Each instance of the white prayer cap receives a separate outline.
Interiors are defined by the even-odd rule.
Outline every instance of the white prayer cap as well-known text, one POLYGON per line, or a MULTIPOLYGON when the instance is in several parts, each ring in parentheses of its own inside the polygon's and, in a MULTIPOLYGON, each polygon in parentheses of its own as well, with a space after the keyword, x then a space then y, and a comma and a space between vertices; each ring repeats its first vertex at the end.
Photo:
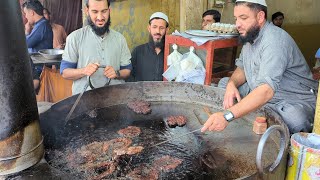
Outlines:
POLYGON ((320 58, 320 48, 319 48, 315 55, 315 58, 320 58))
POLYGON ((247 2, 252 3, 259 4, 263 6, 267 7, 266 1, 264 0, 236 0, 236 2, 247 2))
POLYGON ((149 20, 151 20, 155 18, 160 18, 164 20, 168 23, 169 23, 168 16, 165 14, 161 12, 156 12, 152 14, 149 20))

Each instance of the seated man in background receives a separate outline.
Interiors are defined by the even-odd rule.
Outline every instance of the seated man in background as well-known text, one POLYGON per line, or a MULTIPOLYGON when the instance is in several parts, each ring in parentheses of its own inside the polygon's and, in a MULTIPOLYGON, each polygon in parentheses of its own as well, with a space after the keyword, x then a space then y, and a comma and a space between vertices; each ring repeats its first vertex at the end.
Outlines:
POLYGON ((282 25, 284 20, 284 14, 281 12, 277 12, 272 15, 272 20, 273 24, 281 28, 282 25))
POLYGON ((202 30, 205 30, 205 26, 209 24, 214 24, 212 23, 220 22, 221 16, 220 12, 216 10, 207 10, 207 11, 203 13, 202 18, 202 30))
MULTIPOLYGON (((212 71, 213 71, 213 79, 212 81, 214 86, 216 86, 222 75, 227 74, 227 71, 232 71, 234 67, 231 67, 232 61, 234 61, 234 57, 235 57, 234 53, 236 53, 236 48, 224 48, 222 49, 216 49, 215 51, 215 55, 214 59, 215 59, 212 71)), ((215 23, 219 23, 221 19, 221 15, 219 11, 210 9, 204 12, 202 16, 202 30, 207 30, 206 26, 215 23)))
MULTIPOLYGON (((124 83, 123 79, 129 77, 132 67, 130 59, 131 55, 125 39, 123 35, 111 29, 110 28, 111 21, 110 18, 110 0, 88 0, 86 3, 85 12, 87 16, 88 25, 73 32, 67 37, 65 50, 62 59, 60 70, 63 78, 73 80, 72 93, 74 95, 82 92, 88 82, 87 76, 90 76, 93 84, 96 87, 101 87, 106 84, 117 84, 124 83), (105 67, 101 67, 100 65, 105 65, 105 67)), ((88 86, 86 90, 91 90, 88 86)))
POLYGON ((164 50, 165 36, 169 29, 169 21, 167 15, 161 12, 153 13, 149 19, 148 32, 149 30, 149 42, 136 47, 132 52, 132 60, 131 58, 133 69, 131 75, 130 81, 162 81, 163 77, 162 76, 164 68, 164 50))
POLYGON ((63 26, 60 25, 55 23, 51 22, 51 15, 50 11, 46 8, 44 8, 43 11, 44 17, 49 21, 52 28, 53 34, 53 48, 58 49, 64 49, 65 44, 66 40, 67 34, 63 26))

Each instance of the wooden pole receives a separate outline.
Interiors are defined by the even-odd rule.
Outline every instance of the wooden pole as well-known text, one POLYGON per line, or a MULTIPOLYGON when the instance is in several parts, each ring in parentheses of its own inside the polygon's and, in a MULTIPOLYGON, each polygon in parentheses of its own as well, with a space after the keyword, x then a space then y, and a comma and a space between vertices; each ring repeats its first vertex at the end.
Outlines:
POLYGON ((83 27, 87 25, 86 19, 87 17, 85 13, 85 9, 86 5, 85 4, 85 0, 82 0, 82 15, 83 27))
POLYGON ((314 125, 313 132, 317 134, 320 134, 320 96, 319 98, 320 90, 320 84, 319 82, 318 95, 316 105, 315 116, 314 121, 314 125))
POLYGON ((203 12, 204 12, 207 10, 208 2, 207 0, 196 0, 198 1, 190 0, 180 0, 180 31, 182 32, 189 29, 201 29, 202 16, 203 12))

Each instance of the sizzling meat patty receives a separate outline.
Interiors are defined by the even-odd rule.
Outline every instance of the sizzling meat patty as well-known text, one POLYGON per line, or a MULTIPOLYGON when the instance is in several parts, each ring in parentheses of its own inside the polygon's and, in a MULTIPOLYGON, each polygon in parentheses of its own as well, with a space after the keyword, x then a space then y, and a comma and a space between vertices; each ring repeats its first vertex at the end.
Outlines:
POLYGON ((164 156, 155 160, 153 163, 153 167, 156 167, 154 168, 159 169, 163 171, 167 172, 174 169, 182 163, 182 160, 177 158, 175 158, 167 155, 165 156, 164 156))
POLYGON ((105 152, 104 149, 106 144, 111 144, 111 142, 110 141, 98 142, 96 141, 89 144, 85 145, 74 151, 75 150, 68 150, 67 152, 66 161, 67 159, 67 164, 70 168, 75 169, 79 172, 84 172, 86 177, 86 178, 91 179, 97 180, 111 177, 114 172, 116 169, 118 163, 116 159, 115 161, 113 157, 113 152, 105 152))
POLYGON ((186 124, 187 120, 188 119, 184 116, 181 115, 177 116, 171 116, 167 117, 167 123, 170 128, 173 128, 177 126, 178 125, 180 127, 184 126, 186 124))
POLYGON ((121 129, 117 132, 118 134, 123 136, 126 137, 132 138, 140 135, 141 131, 142 130, 138 127, 134 126, 128 126, 127 128, 121 129))
POLYGON ((127 105, 129 109, 130 109, 136 113, 141 114, 147 114, 151 113, 150 103, 142 100, 135 100, 133 101, 129 101, 127 105))
POLYGON ((144 148, 145 147, 139 146, 132 146, 127 149, 126 154, 131 155, 140 153, 144 148))
MULTIPOLYGON (((84 141, 81 143, 75 143, 76 146, 68 146, 65 151, 58 153, 53 153, 59 156, 53 159, 57 161, 54 167, 61 168, 69 173, 77 175, 83 179, 90 179, 94 180, 107 179, 152 179, 161 179, 169 177, 173 179, 172 175, 173 171, 179 171, 185 167, 180 165, 184 160, 168 155, 163 156, 163 152, 167 154, 167 150, 161 151, 152 151, 149 157, 149 149, 145 150, 145 144, 148 148, 148 143, 153 143, 147 139, 143 139, 143 136, 153 136, 158 137, 158 134, 153 130, 146 133, 143 126, 141 128, 136 126, 128 126, 128 127, 118 130, 118 135, 114 133, 116 131, 110 131, 109 137, 117 136, 119 138, 110 139, 103 141, 94 141, 88 144, 83 145, 84 141), (61 157, 62 161, 58 161, 61 157), (123 137, 119 137, 120 134, 123 137)), ((177 121, 185 118, 182 116, 173 116, 168 118, 168 121, 174 120, 177 125, 177 121)), ((184 164, 188 164, 187 160, 184 164)), ((161 120, 162 127, 164 127, 162 122, 161 120)))
POLYGON ((110 151, 112 154, 112 152, 117 156, 123 155, 126 154, 127 150, 128 147, 132 144, 132 140, 128 138, 115 138, 117 139, 113 139, 109 141, 107 141, 105 142, 103 148, 103 152, 110 154, 110 151))
POLYGON ((148 165, 147 164, 143 164, 138 167, 137 167, 132 171, 125 176, 131 180, 155 180, 159 178, 159 175, 156 169, 152 167, 148 167, 148 165))
POLYGON ((177 125, 176 118, 175 120, 174 116, 171 116, 167 118, 167 123, 170 128, 175 128, 177 125))

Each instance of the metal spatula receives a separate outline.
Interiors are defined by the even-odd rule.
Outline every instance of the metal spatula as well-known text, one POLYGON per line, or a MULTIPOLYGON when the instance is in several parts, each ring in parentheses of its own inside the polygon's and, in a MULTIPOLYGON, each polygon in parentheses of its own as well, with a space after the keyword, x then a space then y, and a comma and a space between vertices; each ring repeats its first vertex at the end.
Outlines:
POLYGON ((179 136, 174 137, 161 142, 153 145, 148 148, 150 148, 155 147, 170 141, 181 138, 182 137, 193 133, 201 130, 202 128, 203 127, 200 128, 187 133, 183 134, 179 136))
POLYGON ((78 96, 76 100, 68 114, 65 120, 65 126, 66 124, 69 120, 72 114, 80 100, 82 96, 88 87, 89 86, 89 82, 87 82, 82 91, 78 96))
MULTIPOLYGON (((87 76, 87 82, 84 87, 84 88, 77 98, 71 109, 68 114, 65 120, 65 126, 66 124, 69 120, 72 114, 79 102, 82 96, 90 84, 92 87, 90 79, 90 76, 87 76)), ((99 68, 104 68, 107 66, 105 65, 100 65, 99 68)), ((107 83, 107 85, 109 85, 111 80, 110 78, 107 83)), ((93 87, 90 88, 94 89, 93 87)))

